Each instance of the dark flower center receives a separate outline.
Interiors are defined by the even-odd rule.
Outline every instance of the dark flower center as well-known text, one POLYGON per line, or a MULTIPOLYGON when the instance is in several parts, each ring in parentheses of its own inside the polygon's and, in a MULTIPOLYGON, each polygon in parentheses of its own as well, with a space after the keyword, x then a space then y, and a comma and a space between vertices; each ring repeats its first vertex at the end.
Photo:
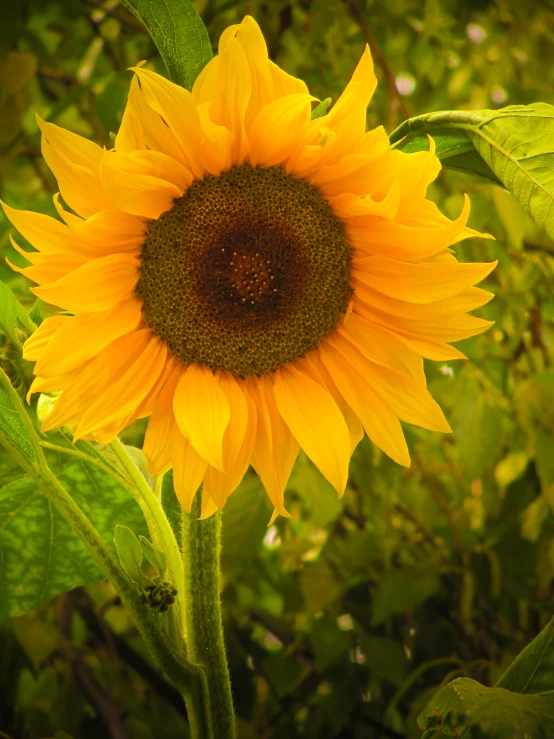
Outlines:
POLYGON ((303 356, 336 330, 340 318, 345 314, 352 292, 350 284, 351 252, 344 226, 317 189, 305 181, 286 174, 280 167, 264 168, 243 164, 217 176, 209 175, 193 184, 159 219, 150 223, 141 254, 141 275, 135 292, 143 299, 145 320, 156 335, 165 340, 170 351, 185 363, 199 362, 214 370, 226 370, 239 377, 266 374, 303 356))

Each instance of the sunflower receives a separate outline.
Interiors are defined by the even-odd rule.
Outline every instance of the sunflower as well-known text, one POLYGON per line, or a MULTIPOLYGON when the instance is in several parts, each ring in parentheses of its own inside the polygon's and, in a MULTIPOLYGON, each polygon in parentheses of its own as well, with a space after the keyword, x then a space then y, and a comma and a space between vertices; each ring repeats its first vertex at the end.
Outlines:
POLYGON ((313 98, 304 84, 269 61, 263 35, 252 17, 222 33, 218 55, 208 63, 189 92, 141 66, 134 68, 128 101, 112 151, 41 119, 42 152, 60 187, 54 201, 61 220, 4 206, 7 217, 37 251, 22 252, 32 265, 19 270, 36 283, 35 295, 65 312, 45 320, 24 346, 24 358, 37 363, 30 393, 60 393, 42 428, 73 427, 74 437, 107 443, 136 418, 150 416, 143 447, 151 473, 157 476, 173 466, 176 494, 187 511, 201 483, 203 517, 222 507, 251 464, 263 482, 277 514, 286 515, 284 488, 300 447, 341 495, 346 486, 350 456, 365 432, 374 444, 402 466, 411 463, 400 421, 437 431, 451 431, 443 413, 426 388, 422 358, 441 361, 464 357, 448 343, 482 332, 490 323, 466 313, 486 303, 493 295, 474 286, 489 274, 495 264, 460 264, 448 247, 465 238, 480 235, 466 226, 469 209, 467 198, 460 216, 451 222, 426 197, 427 186, 436 178, 441 166, 433 151, 406 154, 391 148, 382 126, 366 132, 366 109, 377 84, 367 46, 344 92, 326 114, 312 119, 313 98))

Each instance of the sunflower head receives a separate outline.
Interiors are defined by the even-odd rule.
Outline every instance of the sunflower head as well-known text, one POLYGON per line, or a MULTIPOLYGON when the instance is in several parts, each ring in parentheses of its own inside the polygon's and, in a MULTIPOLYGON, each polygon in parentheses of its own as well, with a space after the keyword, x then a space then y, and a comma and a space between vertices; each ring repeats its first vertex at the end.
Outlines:
POLYGON ((459 264, 449 247, 465 237, 481 235, 467 228, 468 201, 457 219, 449 221, 425 195, 441 168, 433 150, 409 155, 392 149, 382 127, 366 131, 366 109, 377 83, 367 46, 344 92, 323 117, 310 118, 314 99, 303 82, 289 75, 269 60, 261 30, 251 17, 223 32, 217 56, 208 63, 189 92, 141 66, 135 67, 127 105, 113 151, 41 120, 42 151, 60 186, 55 202, 61 220, 4 206, 8 218, 37 251, 24 254, 32 265, 20 270, 37 284, 35 295, 65 311, 45 321, 25 345, 24 356, 37 364, 30 392, 60 392, 43 430, 70 425, 76 437, 108 442, 135 419, 150 415, 144 450, 153 475, 173 467, 176 493, 187 511, 201 483, 203 517, 222 507, 251 464, 257 471, 278 514, 286 515, 283 491, 298 451, 301 447, 341 495, 345 488, 350 456, 365 431, 373 443, 401 465, 410 464, 400 421, 443 432, 451 429, 426 387, 422 359, 449 360, 464 356, 449 343, 484 331, 488 322, 467 314, 493 297, 476 286, 495 264, 459 264))

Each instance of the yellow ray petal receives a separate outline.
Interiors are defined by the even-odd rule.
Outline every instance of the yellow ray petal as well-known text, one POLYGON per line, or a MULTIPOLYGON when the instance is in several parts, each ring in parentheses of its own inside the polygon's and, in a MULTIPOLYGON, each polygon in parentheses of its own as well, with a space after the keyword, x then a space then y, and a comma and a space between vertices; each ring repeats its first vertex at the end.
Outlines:
POLYGON ((276 371, 274 382, 274 391, 276 403, 280 413, 301 447, 326 478, 335 487, 340 497, 344 492, 348 476, 348 468, 350 457, 350 437, 344 417, 330 394, 308 376, 291 365, 276 371))
POLYGON ((303 136, 309 122, 311 113, 310 102, 316 99, 305 93, 295 93, 278 99, 265 106, 258 114, 253 122, 249 133, 250 147, 249 157, 252 164, 268 167, 275 166, 284 162, 298 145, 299 139, 303 136))
POLYGON ((128 416, 132 415, 154 385, 162 372, 166 361, 167 353, 165 342, 152 335, 150 339, 140 356, 127 369, 97 400, 88 406, 75 432, 75 439, 81 438, 85 434, 94 433, 101 443, 109 443, 127 424, 128 416))
POLYGON ((59 279, 86 263, 86 259, 79 255, 59 254, 42 254, 35 252, 26 252, 18 246, 14 239, 10 236, 10 241, 15 250, 27 259, 32 262, 32 266, 24 267, 19 267, 6 258, 7 264, 15 271, 24 275, 29 279, 38 284, 50 283, 59 279))
POLYGON ((37 115, 37 121, 42 133, 42 154, 57 180, 61 194, 67 204, 81 216, 86 217, 100 210, 114 208, 100 181, 99 170, 100 161, 104 152, 100 146, 84 138, 50 123, 43 121, 37 115))
POLYGON ((30 402, 31 395, 38 393, 54 393, 65 390, 72 385, 74 381, 79 377, 80 370, 74 370, 72 372, 48 378, 35 377, 26 396, 27 402, 30 402))
POLYGON ((214 124, 209 115, 210 102, 198 106, 198 112, 201 122, 203 137, 200 147, 200 156, 202 164, 208 172, 214 175, 218 175, 222 172, 227 170, 231 167, 232 161, 232 133, 224 126, 214 124))
POLYGON ((260 478, 271 501, 278 514, 288 517, 289 515, 284 506, 284 490, 299 450, 299 445, 286 425, 279 412, 275 401, 272 383, 268 376, 258 378, 248 378, 245 385, 249 394, 255 405, 257 420, 256 434, 251 463, 260 478))
POLYGON ((42 252, 72 253, 73 248, 67 227, 52 217, 29 211, 17 210, 0 201, 1 205, 6 216, 23 237, 29 241, 34 248, 42 252))
POLYGON ((208 518, 215 513, 218 509, 218 507, 210 496, 206 490, 206 486, 204 482, 202 493, 202 503, 201 514, 198 520, 204 520, 208 518))
POLYGON ((114 144, 116 151, 123 154, 127 154, 139 150, 143 150, 147 148, 140 116, 136 108, 132 103, 129 94, 129 98, 126 105, 118 132, 116 136, 114 144))
POLYGON ((481 281, 495 268, 497 262, 487 263, 457 263, 453 264, 431 263, 406 263, 380 256, 370 256, 363 260, 358 260, 353 270, 353 276, 366 285, 390 297, 413 303, 429 303, 451 297, 465 288, 481 281))
POLYGON ((111 342, 135 329, 141 319, 141 301, 135 298, 119 303, 112 311, 93 313, 84 313, 74 316, 61 327, 45 349, 35 367, 35 374, 45 377, 68 372, 84 364, 94 357, 111 342))
POLYGON ((218 508, 222 508, 227 498, 239 484, 248 468, 252 454, 255 432, 256 418, 254 405, 250 398, 246 396, 237 380, 230 373, 222 372, 216 377, 228 400, 231 413, 230 422, 225 432, 223 443, 223 465, 226 472, 222 472, 209 465, 204 478, 203 492, 210 496, 218 508))
POLYGON ((173 484, 178 499, 184 510, 190 513, 194 497, 201 483, 207 467, 207 463, 195 450, 192 445, 180 431, 176 423, 171 431, 171 457, 173 469, 173 484))
POLYGON ((421 358, 415 351, 411 349, 392 332, 385 327, 364 317, 353 311, 345 319, 337 331, 354 345, 370 360, 401 372, 406 372, 415 377, 421 378, 421 358))
MULTIPOLYGON (((406 262, 418 262, 444 251, 447 247, 468 236, 465 225, 469 214, 469 200, 466 195, 464 207, 459 217, 452 221, 431 226, 412 225, 408 222, 400 223, 394 221, 377 219, 371 216, 349 219, 347 223, 347 232, 351 243, 359 252, 358 256, 361 261, 366 254, 381 256, 406 262)), ((398 211, 401 213, 403 205, 398 211)))
POLYGON ((157 397, 151 417, 144 438, 143 450, 146 457, 150 473, 156 476, 161 474, 171 466, 171 435, 176 422, 173 411, 173 400, 175 389, 183 371, 183 366, 176 365, 157 397))
POLYGON ((395 218, 398 212, 400 204, 401 187, 398 183, 394 183, 391 188, 386 197, 379 201, 375 201, 372 197, 368 196, 360 197, 349 193, 327 196, 327 199, 333 210, 340 218, 347 219, 355 218, 361 216, 370 216, 382 218, 390 220, 395 218))
POLYGON ((93 260, 81 266, 55 282, 30 289, 33 293, 43 300, 75 313, 102 311, 110 310, 131 294, 139 278, 139 262, 134 256, 123 254, 115 254, 93 260))
POLYGON ((184 88, 151 71, 134 66, 133 70, 140 81, 140 90, 137 94, 142 95, 148 106, 160 116, 178 148, 178 154, 172 146, 166 153, 178 159, 186 168, 191 170, 195 177, 200 177, 204 172, 198 155, 201 139, 201 128, 195 100, 192 94, 184 88))
POLYGON ((294 366, 298 366, 315 381, 323 386, 330 393, 341 412, 344 418, 348 428, 350 436, 350 453, 352 454, 357 445, 362 439, 364 434, 363 427, 358 417, 342 396, 332 378, 329 372, 322 361, 318 350, 309 353, 305 359, 297 360, 294 366))
POLYGON ((51 412, 43 421, 42 430, 46 431, 79 421, 89 407, 106 393, 113 385, 135 362, 146 349, 151 340, 152 335, 150 329, 142 329, 119 338, 106 347, 83 369, 78 369, 69 374, 75 377, 74 381, 66 387, 56 402, 51 412))
POLYGON ((52 316, 44 320, 36 330, 26 341, 23 347, 23 358, 29 361, 36 361, 39 359, 51 340, 55 335, 67 322, 71 320, 71 316, 52 316))
POLYGON ((226 428, 229 424, 231 412, 228 399, 211 370, 202 365, 196 363, 189 366, 181 378, 176 388, 173 407, 177 423, 182 433, 186 436, 197 453, 210 464, 221 471, 225 471, 223 460, 223 440, 226 428))
POLYGON ((218 125, 226 126, 233 136, 232 151, 233 165, 243 162, 248 150, 248 142, 245 126, 245 116, 251 94, 251 80, 249 67, 244 51, 233 34, 223 35, 219 47, 219 55, 208 62, 194 83, 193 94, 199 104, 211 103, 209 110, 211 120, 218 125))
POLYGON ((325 118, 325 124, 335 129, 341 126, 341 140, 338 148, 345 154, 353 153, 355 147, 364 137, 366 126, 366 111, 377 84, 370 51, 367 45, 349 83, 335 104, 325 118))
POLYGON ((353 284, 355 291, 354 307, 360 301, 367 306, 382 312, 401 317, 412 319, 417 315, 418 320, 432 320, 438 316, 445 316, 460 312, 464 313, 473 310, 486 304, 493 298, 493 294, 480 288, 473 286, 465 288, 457 294, 442 300, 424 304, 420 304, 414 309, 414 304, 390 297, 368 287, 354 279, 353 284))
POLYGON ((351 343, 342 336, 335 334, 329 341, 333 346, 344 358, 349 366, 353 368, 370 383, 375 390, 386 402, 401 420, 430 430, 441 431, 447 433, 451 431, 442 411, 425 387, 412 376, 370 361, 351 343))
POLYGON ((175 198, 181 197, 192 181, 192 174, 175 160, 161 152, 149 151, 140 151, 129 154, 122 154, 112 151, 106 153, 100 168, 103 185, 114 202, 124 211, 133 215, 155 219, 172 207, 175 198))
POLYGON ((347 402, 360 419, 369 438, 377 446, 396 462, 404 466, 410 466, 410 458, 402 430, 397 416, 390 407, 374 390, 371 382, 346 362, 344 357, 330 340, 324 340, 319 348, 321 358, 332 377, 337 387, 347 402))

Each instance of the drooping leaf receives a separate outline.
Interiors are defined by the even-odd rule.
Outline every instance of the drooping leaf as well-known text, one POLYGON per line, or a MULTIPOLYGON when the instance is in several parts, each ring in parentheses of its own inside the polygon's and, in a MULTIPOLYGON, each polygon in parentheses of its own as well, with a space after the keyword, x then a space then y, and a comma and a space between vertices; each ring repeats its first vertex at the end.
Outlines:
POLYGON ((554 725, 554 691, 525 695, 509 691, 499 687, 488 688, 469 678, 459 678, 446 685, 432 699, 418 718, 418 725, 429 732, 429 738, 436 735, 457 737, 457 739, 539 739, 551 736, 554 725))
POLYGON ((447 111, 426 114, 407 120, 391 134, 391 142, 404 151, 413 151, 427 148, 425 141, 427 134, 446 138, 440 149, 437 144, 437 154, 445 166, 471 173, 502 184, 532 216, 537 224, 544 228, 550 237, 554 237, 554 106, 546 103, 536 103, 528 106, 516 105, 497 110, 447 111), (472 147, 467 150, 467 141, 472 147))
POLYGON ((122 0, 121 4, 131 12, 145 25, 158 49, 168 70, 171 80, 190 90, 199 73, 212 56, 211 44, 204 24, 189 0, 164 0, 164 2, 152 2, 152 0, 122 0))
MULTIPOLYGON (((4 485, 0 490, 0 614, 1 621, 24 613, 59 594, 81 585, 101 579, 102 574, 79 538, 73 533, 68 524, 40 491, 36 483, 12 462, 8 455, 2 455, 1 479, 4 485)), ((54 473, 90 519, 105 541, 111 547, 116 524, 126 525, 136 533, 146 534, 146 525, 140 508, 127 491, 105 472, 97 467, 65 455, 55 453, 49 455, 48 461, 54 473)))

